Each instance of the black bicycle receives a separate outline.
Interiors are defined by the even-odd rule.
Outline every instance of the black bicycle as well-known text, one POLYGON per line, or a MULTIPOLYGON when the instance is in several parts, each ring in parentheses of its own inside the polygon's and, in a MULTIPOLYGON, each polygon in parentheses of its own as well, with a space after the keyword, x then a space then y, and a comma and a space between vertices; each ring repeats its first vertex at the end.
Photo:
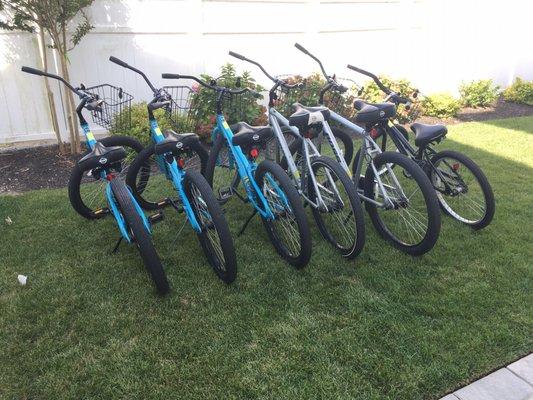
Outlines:
MULTIPOLYGON (((451 150, 435 151, 434 146, 442 141, 447 135, 446 125, 438 124, 429 125, 415 122, 411 124, 410 128, 414 135, 414 146, 410 143, 408 131, 402 126, 394 123, 392 117, 368 125, 366 129, 375 132, 376 140, 380 140, 382 149, 386 149, 388 137, 392 141, 395 148, 412 159, 422 168, 429 178, 436 192, 442 210, 448 215, 476 230, 481 229, 489 225, 495 214, 495 200, 491 186, 487 178, 479 166, 467 156, 459 152, 451 150)), ((407 111, 412 107, 413 100, 394 92, 383 84, 376 75, 348 64, 348 68, 371 78, 386 95, 383 104, 371 104, 357 99, 354 103, 355 110, 359 113, 370 107, 376 107, 383 110, 393 104, 396 106, 403 105, 407 111)), ((355 161, 360 154, 356 154, 353 166, 357 165, 355 161)))

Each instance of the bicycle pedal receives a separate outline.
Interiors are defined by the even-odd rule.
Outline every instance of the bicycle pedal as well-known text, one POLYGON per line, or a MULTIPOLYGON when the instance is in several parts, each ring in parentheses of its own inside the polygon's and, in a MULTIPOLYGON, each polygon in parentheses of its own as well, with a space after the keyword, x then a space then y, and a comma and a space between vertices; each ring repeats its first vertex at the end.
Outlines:
POLYGON ((164 218, 164 213, 161 211, 159 211, 154 214, 150 216, 148 218, 151 224, 154 224, 159 222, 163 220, 164 218))
POLYGON ((219 191, 219 199, 223 201, 228 199, 233 195, 233 191, 231 187, 227 187, 225 188, 220 188, 219 191))
POLYGON ((101 208, 94 211, 94 215, 98 216, 102 215, 106 215, 110 213, 110 212, 109 208, 105 207, 103 208, 101 208))

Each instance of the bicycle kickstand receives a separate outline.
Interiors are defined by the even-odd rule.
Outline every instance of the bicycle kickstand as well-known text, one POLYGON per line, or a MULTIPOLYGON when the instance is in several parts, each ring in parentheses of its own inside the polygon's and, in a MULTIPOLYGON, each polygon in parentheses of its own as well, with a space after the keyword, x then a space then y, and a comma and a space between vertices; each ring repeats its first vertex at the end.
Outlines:
POLYGON ((254 209, 252 214, 248 218, 245 222, 240 231, 238 232, 237 237, 240 237, 244 232, 247 227, 252 219, 257 213, 257 210, 254 209))
POLYGON ((123 238, 121 235, 117 242, 111 253, 112 254, 113 254, 117 253, 120 245, 123 239, 123 238))

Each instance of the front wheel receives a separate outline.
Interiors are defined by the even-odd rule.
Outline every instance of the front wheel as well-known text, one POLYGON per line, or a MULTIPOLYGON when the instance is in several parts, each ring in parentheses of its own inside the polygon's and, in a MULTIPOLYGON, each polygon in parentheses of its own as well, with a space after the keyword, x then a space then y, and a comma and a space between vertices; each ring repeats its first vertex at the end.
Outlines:
POLYGON ((130 235, 137 247, 142 258, 146 268, 150 274, 158 292, 163 295, 169 292, 169 285, 165 273, 158 255, 152 242, 151 236, 146 227, 134 204, 134 200, 124 182, 118 179, 113 179, 110 184, 113 195, 116 201, 130 235))
POLYGON ((343 256, 349 259, 356 257, 361 251, 365 243, 364 213, 355 188, 348 175, 342 168, 339 163, 327 157, 322 156, 312 160, 311 165, 317 188, 316 191, 311 176, 309 176, 310 199, 319 205, 311 209, 318 227, 323 237, 337 248, 343 256))
POLYGON ((255 175, 256 181, 271 210, 274 215, 274 219, 262 218, 267 233, 275 249, 288 263, 298 268, 302 268, 308 264, 311 256, 311 236, 309 226, 301 199, 286 172, 277 164, 269 160, 265 160, 258 165, 255 175))
POLYGON ((395 247, 408 254, 416 256, 424 254, 433 248, 439 236, 441 223, 439 205, 435 192, 428 178, 420 167, 414 161, 399 153, 385 152, 376 156, 367 168, 364 183, 365 196, 381 204, 379 205, 366 201, 366 208, 374 226, 380 235, 391 242, 395 247))
POLYGON ((184 182, 184 190, 192 208, 197 221, 201 228, 201 232, 197 235, 206 256, 214 270, 221 280, 227 283, 231 283, 235 280, 237 271, 235 250, 231 234, 221 207, 214 195, 212 190, 205 178, 199 172, 192 170, 186 171, 184 182))
POLYGON ((495 211, 495 202, 492 189, 488 180, 477 164, 464 154, 449 150, 436 153, 431 159, 432 167, 429 174, 430 179, 435 189, 440 204, 444 212, 450 216, 476 230, 486 227, 493 219, 495 211))

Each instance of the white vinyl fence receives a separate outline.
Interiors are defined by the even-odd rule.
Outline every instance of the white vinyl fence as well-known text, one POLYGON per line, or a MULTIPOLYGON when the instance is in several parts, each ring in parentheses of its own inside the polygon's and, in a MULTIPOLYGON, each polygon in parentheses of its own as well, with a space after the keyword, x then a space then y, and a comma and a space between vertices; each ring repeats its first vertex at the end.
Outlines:
MULTIPOLYGON (((109 62, 109 56, 114 55, 145 70, 157 84, 161 83, 160 74, 166 72, 199 74, 204 72, 216 74, 223 62, 232 62, 241 70, 250 70, 261 84, 269 85, 260 71, 226 55, 229 49, 259 60, 274 74, 293 73, 305 74, 318 70, 315 63, 292 46, 297 41, 322 58, 327 69, 342 76, 363 80, 345 68, 347 62, 375 72, 411 79, 423 92, 448 91, 455 92, 461 81, 492 77, 499 85, 506 86, 517 76, 533 80, 533 42, 530 31, 533 2, 523 0, 489 1, 461 0, 151 0, 97 0, 88 12, 95 27, 70 54, 72 83, 91 85, 106 83, 121 86, 138 100, 148 99, 151 93, 140 77, 109 62)), ((41 67, 36 35, 0 31, 0 144, 54 140, 42 78, 20 73, 20 66, 25 65, 41 67)), ((57 84, 53 83, 63 138, 67 139, 62 105, 57 84)))

